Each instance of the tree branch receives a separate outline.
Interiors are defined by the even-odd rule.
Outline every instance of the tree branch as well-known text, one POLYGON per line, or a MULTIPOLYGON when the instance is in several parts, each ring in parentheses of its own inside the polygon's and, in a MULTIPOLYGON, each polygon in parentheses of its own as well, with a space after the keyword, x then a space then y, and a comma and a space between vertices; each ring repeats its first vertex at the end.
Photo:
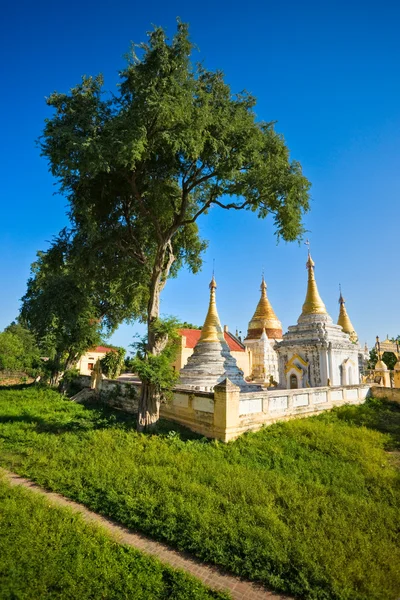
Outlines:
POLYGON ((160 293, 165 286, 169 275, 169 273, 171 268, 174 261, 175 261, 175 257, 173 253, 172 243, 169 239, 167 246, 169 253, 167 264, 164 270, 163 277, 162 275, 162 279, 160 282, 160 293))

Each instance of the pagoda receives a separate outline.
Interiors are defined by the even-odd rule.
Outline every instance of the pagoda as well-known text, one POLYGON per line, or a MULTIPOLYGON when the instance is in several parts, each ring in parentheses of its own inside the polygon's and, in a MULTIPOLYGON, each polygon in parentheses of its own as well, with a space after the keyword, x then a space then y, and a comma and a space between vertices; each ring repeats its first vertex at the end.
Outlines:
POLYGON ((213 276, 210 286, 210 300, 207 315, 198 341, 194 348, 193 353, 188 359, 186 365, 181 369, 178 387, 203 391, 213 391, 214 386, 227 379, 240 388, 241 391, 255 391, 259 388, 244 381, 243 372, 238 368, 236 359, 232 356, 224 336, 217 310, 216 301, 216 283, 213 276))
POLYGON ((261 295, 254 314, 249 323, 247 335, 244 341, 246 348, 250 350, 252 359, 251 374, 251 380, 269 385, 275 385, 279 382, 278 357, 274 348, 276 341, 282 340, 282 326, 273 309, 267 295, 267 286, 263 275, 260 289, 261 295))
POLYGON ((359 377, 358 358, 359 346, 351 341, 349 334, 344 332, 341 325, 334 324, 319 293, 315 276, 315 264, 309 251, 306 265, 308 276, 306 297, 297 324, 289 327, 287 333, 283 335, 282 339, 275 347, 278 354, 280 387, 289 388, 317 387, 330 385, 334 386, 359 384, 359 377))
POLYGON ((342 330, 349 335, 350 338, 353 343, 358 343, 358 337, 352 324, 347 312, 345 305, 345 301, 342 295, 341 289, 340 287, 340 291, 339 302, 340 308, 338 320, 337 324, 342 327, 342 330))

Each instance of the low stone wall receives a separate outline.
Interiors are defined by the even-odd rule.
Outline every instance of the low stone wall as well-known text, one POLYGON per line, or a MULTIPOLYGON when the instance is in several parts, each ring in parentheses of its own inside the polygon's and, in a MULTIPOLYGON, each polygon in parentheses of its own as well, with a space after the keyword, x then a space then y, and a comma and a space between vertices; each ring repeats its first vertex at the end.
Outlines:
POLYGON ((392 388, 376 386, 372 386, 371 389, 371 395, 376 398, 383 399, 387 399, 396 402, 400 403, 400 388, 392 388))
POLYGON ((195 392, 184 390, 176 390, 172 402, 161 407, 161 415, 166 418, 177 422, 207 437, 213 437, 226 441, 234 439, 246 431, 256 430, 265 425, 294 418, 314 415, 337 406, 362 403, 370 393, 370 387, 366 385, 312 388, 241 393, 239 389, 228 382, 227 386, 222 385, 216 386, 213 393, 195 392))
POLYGON ((186 390, 181 390, 177 389, 174 394, 173 398, 169 403, 160 405, 160 416, 179 423, 198 433, 202 434, 206 437, 215 437, 214 422, 214 392, 189 392, 186 390))
POLYGON ((254 393, 240 395, 239 408, 239 415, 237 431, 238 435, 244 431, 255 430, 264 425, 299 417, 304 417, 318 414, 323 411, 346 404, 361 404, 370 393, 370 387, 366 385, 355 385, 353 386, 306 388, 293 390, 281 390, 271 391, 258 395, 254 393))
MULTIPOLYGON (((110 407, 130 413, 136 413, 138 408, 138 401, 140 390, 140 383, 136 382, 122 382, 118 380, 107 379, 103 378, 101 382, 100 399, 103 403, 110 407)), ((91 384, 91 377, 82 375, 79 379, 79 383, 84 388, 90 388, 91 384)))
MULTIPOLYGON (((219 439, 226 442, 234 439, 246 431, 252 431, 273 423, 290 419, 315 415, 334 407, 346 404, 360 404, 371 394, 369 385, 364 384, 360 385, 333 387, 307 388, 292 390, 262 390, 258 392, 240 393, 240 388, 226 380, 214 388, 214 392, 204 392, 177 388, 170 402, 161 405, 160 416, 183 425, 196 432, 207 437, 219 439)), ((131 413, 137 412, 140 383, 132 381, 123 382, 114 380, 102 379, 100 400, 111 407, 131 413)), ((373 387, 374 396, 400 400, 400 390, 373 387)), ((90 377, 81 376, 80 380, 83 387, 90 387, 90 377)))

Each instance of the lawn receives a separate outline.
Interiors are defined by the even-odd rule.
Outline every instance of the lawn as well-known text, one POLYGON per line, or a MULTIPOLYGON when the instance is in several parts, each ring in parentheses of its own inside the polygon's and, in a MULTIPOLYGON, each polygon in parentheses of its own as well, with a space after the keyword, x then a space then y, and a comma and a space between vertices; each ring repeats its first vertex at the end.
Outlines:
POLYGON ((131 548, 114 542, 99 528, 84 522, 81 516, 66 508, 56 507, 27 489, 12 487, 0 477, 0 599, 37 600, 55 598, 59 600, 115 599, 146 600, 194 600, 229 599, 226 595, 211 592, 195 579, 179 571, 171 569, 131 548))
POLYGON ((389 451, 400 447, 400 406, 374 399, 363 406, 347 406, 316 417, 277 424, 229 443, 211 442, 184 433, 175 426, 165 424, 157 435, 136 434, 132 417, 101 408, 77 405, 46 389, 33 387, 20 390, 0 390, 0 463, 5 467, 66 495, 129 526, 224 567, 233 572, 303 598, 325 600, 397 600, 400 595, 400 474, 389 451))

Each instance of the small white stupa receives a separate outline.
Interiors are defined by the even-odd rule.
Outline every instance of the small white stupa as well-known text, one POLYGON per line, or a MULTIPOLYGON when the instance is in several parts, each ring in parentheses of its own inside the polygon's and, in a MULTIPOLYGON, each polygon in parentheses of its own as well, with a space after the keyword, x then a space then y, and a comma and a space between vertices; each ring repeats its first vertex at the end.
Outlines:
POLYGON ((193 354, 189 357, 187 363, 180 372, 180 378, 177 387, 202 391, 212 391, 214 386, 227 379, 244 391, 255 391, 261 387, 248 384, 244 379, 242 371, 238 368, 236 360, 231 354, 224 337, 216 306, 216 283, 213 276, 210 286, 210 300, 207 314, 199 340, 194 348, 193 354))

